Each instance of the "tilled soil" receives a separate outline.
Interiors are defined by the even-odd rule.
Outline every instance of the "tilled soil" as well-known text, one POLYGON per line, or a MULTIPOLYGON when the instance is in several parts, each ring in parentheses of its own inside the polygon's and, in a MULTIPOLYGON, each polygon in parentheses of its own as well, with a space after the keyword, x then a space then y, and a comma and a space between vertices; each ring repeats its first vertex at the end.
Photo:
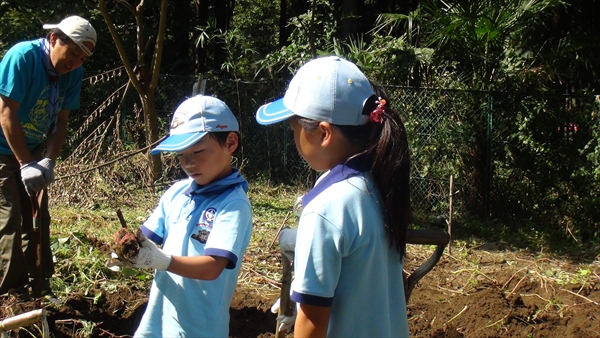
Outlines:
MULTIPOLYGON (((408 307, 410 332, 413 337, 600 337, 600 265, 599 261, 577 262, 564 259, 541 258, 530 252, 501 250, 495 245, 483 247, 457 250, 451 255, 445 254, 433 271, 422 279, 412 293, 408 307)), ((135 330, 146 305, 147 291, 128 288, 118 288, 111 293, 104 291, 101 300, 75 294, 61 300, 61 305, 38 301, 20 302, 14 297, 3 297, 0 319, 41 307, 47 308, 49 328, 54 337, 130 337, 135 330)), ((276 316, 268 310, 278 296, 278 281, 259 272, 253 260, 247 259, 243 264, 239 284, 231 308, 230 337, 274 337, 276 316)), ((410 247, 406 267, 410 271, 427 258, 428 252, 410 247)), ((11 336, 20 337, 42 336, 36 326, 30 325, 21 330, 11 332, 11 336)), ((267 251, 266 261, 279 262, 279 253, 267 251)))

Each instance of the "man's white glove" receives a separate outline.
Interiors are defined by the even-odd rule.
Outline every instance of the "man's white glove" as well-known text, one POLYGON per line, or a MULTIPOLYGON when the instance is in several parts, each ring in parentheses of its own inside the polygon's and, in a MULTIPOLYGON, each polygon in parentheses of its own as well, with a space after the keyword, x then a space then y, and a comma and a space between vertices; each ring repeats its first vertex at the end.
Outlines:
POLYGON ((140 268, 150 268, 158 270, 165 270, 169 267, 172 257, 172 256, 164 253, 155 243, 150 240, 144 235, 140 233, 140 236, 138 236, 138 241, 141 246, 138 255, 132 259, 133 267, 140 268))
MULTIPOLYGON (((296 310, 296 306, 292 306, 292 311, 291 315, 287 316, 283 314, 277 317, 277 320, 280 324, 278 328, 278 332, 284 332, 289 333, 295 322, 297 313, 296 310)), ((280 299, 278 299, 271 308, 271 313, 278 314, 280 306, 280 299)))
POLYGON ((38 164, 42 169, 43 175, 45 179, 46 185, 47 186, 49 186, 54 180, 54 173, 55 161, 47 157, 38 162, 38 164))
POLYGON ((45 169, 40 166, 38 162, 34 161, 25 164, 20 167, 21 177, 23 183, 26 189, 27 193, 31 196, 35 193, 40 191, 44 189, 47 185, 46 180, 44 177, 44 171, 45 169))

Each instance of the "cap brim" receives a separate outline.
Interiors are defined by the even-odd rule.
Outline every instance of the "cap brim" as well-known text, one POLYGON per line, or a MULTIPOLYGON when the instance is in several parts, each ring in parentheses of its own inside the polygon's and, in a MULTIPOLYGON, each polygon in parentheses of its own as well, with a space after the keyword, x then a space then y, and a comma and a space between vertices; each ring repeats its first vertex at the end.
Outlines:
POLYGON ((161 152, 176 152, 184 150, 195 144, 197 142, 205 135, 208 134, 205 132, 196 132, 198 133, 193 133, 174 135, 170 135, 156 147, 149 152, 153 155, 155 155, 161 152))
POLYGON ((286 108, 283 103, 283 99, 280 99, 273 102, 264 105, 259 108, 256 114, 256 121, 260 124, 267 125, 283 121, 292 116, 293 112, 286 108))
POLYGON ((43 29, 51 29, 58 28, 58 24, 44 24, 43 27, 43 29))

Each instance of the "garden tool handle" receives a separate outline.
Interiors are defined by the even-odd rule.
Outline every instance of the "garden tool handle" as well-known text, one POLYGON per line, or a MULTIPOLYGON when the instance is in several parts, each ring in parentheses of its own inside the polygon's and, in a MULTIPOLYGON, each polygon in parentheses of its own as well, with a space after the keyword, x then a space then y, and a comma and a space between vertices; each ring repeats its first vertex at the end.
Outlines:
MULTIPOLYGON (((278 316, 283 315, 290 316, 293 311, 291 307, 293 303, 290 299, 291 282, 292 280, 293 265, 287 257, 286 255, 282 255, 283 273, 281 283, 280 303, 278 316)), ((279 331, 280 322, 278 321, 276 326, 275 333, 275 338, 281 338, 286 337, 286 333, 279 331)))
POLYGON ((41 265, 42 255, 41 245, 42 247, 41 232, 40 205, 44 194, 44 190, 35 192, 33 196, 30 196, 30 200, 32 209, 33 225, 32 233, 34 249, 34 263, 33 284, 32 293, 35 298, 41 297, 42 289, 42 269, 41 265))
POLYGON ((404 283, 406 304, 408 302, 411 293, 417 282, 429 272, 430 272, 440 259, 447 244, 449 243, 450 237, 448 233, 441 230, 419 229, 410 229, 407 231, 406 244, 429 245, 435 245, 436 248, 428 260, 420 266, 412 273, 405 278, 404 283))

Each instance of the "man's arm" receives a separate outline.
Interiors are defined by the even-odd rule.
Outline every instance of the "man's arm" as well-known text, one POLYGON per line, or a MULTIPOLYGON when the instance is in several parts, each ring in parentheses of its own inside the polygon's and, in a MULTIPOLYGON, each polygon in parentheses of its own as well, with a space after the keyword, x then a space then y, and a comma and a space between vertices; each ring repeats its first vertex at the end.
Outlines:
POLYGON ((66 139, 68 120, 70 110, 61 110, 57 118, 56 132, 49 134, 46 144, 46 152, 45 157, 52 159, 55 162, 61 149, 66 139))
POLYGON ((2 130, 10 148, 21 165, 34 161, 33 157, 27 146, 23 129, 17 114, 20 104, 20 103, 0 94, 0 123, 2 130))

